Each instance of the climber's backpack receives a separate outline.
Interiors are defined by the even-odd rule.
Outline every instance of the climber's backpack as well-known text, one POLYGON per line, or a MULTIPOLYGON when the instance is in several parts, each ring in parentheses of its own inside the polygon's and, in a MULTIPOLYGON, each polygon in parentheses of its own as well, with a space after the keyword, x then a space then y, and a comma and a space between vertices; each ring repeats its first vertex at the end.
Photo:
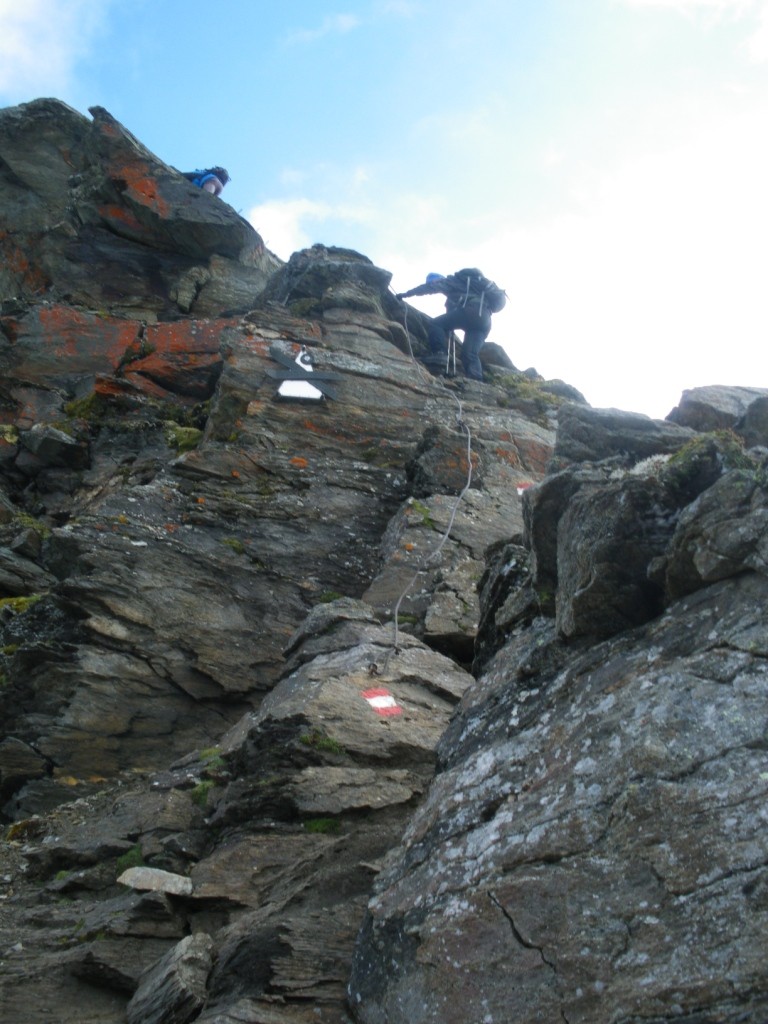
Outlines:
POLYGON ((480 273, 476 268, 465 268, 452 275, 452 280, 461 288, 461 293, 457 298, 457 304, 464 307, 477 304, 479 314, 486 310, 491 313, 501 312, 506 303, 506 293, 500 287, 480 273))
POLYGON ((191 172, 183 172, 183 177, 190 181, 199 188, 202 188, 206 181, 215 176, 211 169, 199 169, 191 172))
POLYGON ((202 170, 196 170, 191 172, 184 172, 182 176, 199 187, 203 177, 209 172, 202 170))

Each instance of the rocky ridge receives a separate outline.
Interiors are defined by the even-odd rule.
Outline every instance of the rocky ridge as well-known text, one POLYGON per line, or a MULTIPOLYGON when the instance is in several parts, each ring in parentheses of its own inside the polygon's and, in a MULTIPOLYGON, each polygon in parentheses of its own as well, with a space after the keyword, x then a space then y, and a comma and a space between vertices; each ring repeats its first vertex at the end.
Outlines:
POLYGON ((763 1021, 766 1014, 765 717, 768 389, 716 387, 687 392, 667 421, 589 407, 571 386, 518 372, 496 346, 487 346, 485 384, 434 377, 424 367, 425 319, 394 299, 387 272, 352 251, 316 245, 281 264, 244 220, 156 158, 100 107, 90 120, 51 99, 0 111, 3 210, 0 337, 0 794, 6 834, 0 846, 0 1007, 4 1020, 236 1024, 584 1021, 763 1021), (287 398, 280 390, 302 352, 328 398, 287 398))

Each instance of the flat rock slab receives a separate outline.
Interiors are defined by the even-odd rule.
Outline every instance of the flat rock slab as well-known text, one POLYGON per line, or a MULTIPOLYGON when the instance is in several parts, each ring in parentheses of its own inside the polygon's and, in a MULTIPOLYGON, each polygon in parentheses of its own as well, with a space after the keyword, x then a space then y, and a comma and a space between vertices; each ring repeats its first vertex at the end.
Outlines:
POLYGON ((134 867, 126 870, 116 879, 119 883, 134 889, 142 891, 154 891, 183 896, 190 895, 193 890, 192 879, 159 869, 144 867, 134 867))

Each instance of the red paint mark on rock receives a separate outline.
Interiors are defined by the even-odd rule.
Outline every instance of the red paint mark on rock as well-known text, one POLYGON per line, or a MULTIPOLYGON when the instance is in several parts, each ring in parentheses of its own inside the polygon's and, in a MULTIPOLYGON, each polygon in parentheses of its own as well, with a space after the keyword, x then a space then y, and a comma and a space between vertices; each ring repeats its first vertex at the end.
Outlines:
POLYGON ((386 688, 373 688, 361 692, 361 696, 365 699, 376 713, 385 717, 397 716, 403 714, 403 709, 397 704, 393 695, 386 688))

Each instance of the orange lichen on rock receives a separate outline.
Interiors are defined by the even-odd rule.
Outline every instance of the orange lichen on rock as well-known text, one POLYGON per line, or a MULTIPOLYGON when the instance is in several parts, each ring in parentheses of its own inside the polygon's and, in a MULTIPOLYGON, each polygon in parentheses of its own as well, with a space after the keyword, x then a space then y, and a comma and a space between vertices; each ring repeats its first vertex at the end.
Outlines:
POLYGON ((520 454, 520 466, 530 471, 544 475, 552 454, 552 448, 541 441, 519 437, 516 441, 517 447, 520 454))
POLYGON ((219 354, 223 332, 228 328, 235 327, 239 321, 235 318, 222 318, 214 320, 194 320, 170 322, 149 325, 146 330, 145 339, 146 346, 154 352, 169 355, 200 353, 212 353, 219 354))
POLYGON ((509 448, 497 447, 495 450, 495 455, 501 460, 514 467, 520 467, 521 464, 519 455, 515 449, 509 448))
POLYGON ((15 374, 31 381, 44 381, 51 377, 58 377, 63 373, 88 373, 111 372, 118 366, 126 349, 132 342, 138 331, 138 326, 135 322, 81 312, 66 306, 58 305, 38 307, 34 314, 15 323, 17 363, 14 367, 15 374))
POLYGON ((156 178, 151 173, 147 165, 141 161, 110 168, 110 177, 125 183, 127 196, 141 204, 150 208, 163 218, 169 217, 171 210, 171 206, 160 194, 156 178))
POLYGON ((152 237, 152 232, 141 223, 132 212, 125 207, 117 204, 105 204, 98 208, 99 214, 108 226, 119 229, 127 229, 134 238, 146 236, 147 240, 152 237))
POLYGON ((50 281, 40 268, 33 266, 26 255, 11 239, 9 232, 0 229, 0 254, 7 268, 20 277, 19 284, 29 291, 43 292, 49 286, 50 281))
POLYGON ((131 358, 124 371, 123 377, 144 390, 161 398, 161 393, 183 395, 198 399, 208 398, 212 392, 222 358, 221 351, 223 332, 237 323, 236 319, 229 318, 213 321, 183 321, 154 324, 147 327, 139 349, 147 354, 139 358, 131 358))
POLYGON ((274 340, 269 340, 250 334, 246 334, 242 339, 243 346, 250 351, 264 358, 269 358, 269 349, 274 344, 274 340))
POLYGON ((295 456, 290 459, 290 463, 301 468, 306 468, 308 465, 308 460, 303 457, 295 456))

